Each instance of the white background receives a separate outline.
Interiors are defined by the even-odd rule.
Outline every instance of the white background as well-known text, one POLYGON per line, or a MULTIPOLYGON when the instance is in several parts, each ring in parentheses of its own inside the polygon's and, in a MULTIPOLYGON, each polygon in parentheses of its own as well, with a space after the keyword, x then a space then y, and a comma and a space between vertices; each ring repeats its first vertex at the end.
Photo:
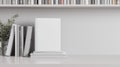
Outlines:
MULTIPOLYGON (((76 55, 113 55, 120 55, 120 9, 118 8, 0 8, 0 18, 3 21, 8 18, 17 13, 21 16, 17 19, 17 23, 19 24, 26 25, 34 25, 35 21, 35 18, 39 18, 37 17, 44 18, 61 18, 62 20, 62 48, 67 54, 76 55)), ((33 42, 32 45, 34 45, 33 42)))

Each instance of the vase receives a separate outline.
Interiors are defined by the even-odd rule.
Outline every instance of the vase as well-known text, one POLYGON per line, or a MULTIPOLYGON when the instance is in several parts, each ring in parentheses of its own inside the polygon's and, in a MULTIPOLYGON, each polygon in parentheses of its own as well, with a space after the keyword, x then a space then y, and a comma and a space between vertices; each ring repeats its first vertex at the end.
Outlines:
POLYGON ((2 41, 2 54, 4 57, 7 49, 8 41, 2 41))

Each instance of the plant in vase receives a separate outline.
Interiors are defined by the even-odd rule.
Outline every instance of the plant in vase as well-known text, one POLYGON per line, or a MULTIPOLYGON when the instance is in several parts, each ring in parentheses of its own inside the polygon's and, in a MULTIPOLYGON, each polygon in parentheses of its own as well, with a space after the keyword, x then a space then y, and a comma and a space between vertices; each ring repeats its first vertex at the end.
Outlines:
POLYGON ((2 47, 0 53, 2 50, 2 55, 5 55, 5 53, 8 41, 10 34, 10 32, 12 24, 14 24, 15 20, 18 16, 18 14, 17 14, 13 16, 9 19, 8 20, 6 24, 4 22, 3 24, 1 20, 0 23, 0 37, 1 45, 2 47))

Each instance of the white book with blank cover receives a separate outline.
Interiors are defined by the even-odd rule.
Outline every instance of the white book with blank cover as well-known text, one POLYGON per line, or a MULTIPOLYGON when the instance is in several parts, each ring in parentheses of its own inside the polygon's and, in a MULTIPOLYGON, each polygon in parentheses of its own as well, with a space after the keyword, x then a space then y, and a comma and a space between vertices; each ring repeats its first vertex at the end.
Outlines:
POLYGON ((14 35, 15 24, 13 24, 11 28, 9 40, 8 39, 8 44, 7 49, 5 55, 7 56, 11 56, 12 50, 13 45, 14 35))
POLYGON ((24 52, 24 56, 28 56, 28 55, 30 51, 31 42, 32 34, 32 26, 27 26, 27 29, 25 42, 24 52))
POLYGON ((35 50, 33 54, 30 55, 32 56, 36 56, 37 53, 37 56, 41 56, 42 55, 43 57, 43 54, 47 55, 51 54, 49 55, 54 54, 54 55, 57 54, 58 56, 58 52, 60 55, 62 51, 61 48, 61 19, 57 18, 36 18, 35 23, 35 50))
POLYGON ((23 56, 24 46, 24 26, 21 26, 20 29, 20 56, 23 56))
POLYGON ((19 44, 20 46, 19 42, 20 44, 19 39, 19 29, 20 25, 15 24, 15 57, 19 57, 19 44))

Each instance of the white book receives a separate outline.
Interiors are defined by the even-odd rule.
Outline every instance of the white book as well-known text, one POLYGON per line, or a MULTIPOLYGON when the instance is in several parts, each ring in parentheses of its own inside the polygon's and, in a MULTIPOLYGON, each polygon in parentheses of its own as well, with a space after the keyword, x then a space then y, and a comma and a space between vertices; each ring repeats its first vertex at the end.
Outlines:
POLYGON ((95 0, 95 5, 98 5, 98 0, 95 0))
POLYGON ((58 0, 56 0, 56 5, 60 4, 58 2, 58 0))
POLYGON ((105 5, 108 5, 110 3, 108 1, 110 0, 105 0, 105 5))
POLYGON ((74 0, 74 5, 76 5, 76 0, 74 0))
POLYGON ((104 0, 105 4, 104 2, 105 6, 107 4, 107 0, 104 0))
POLYGON ((5 55, 7 56, 11 56, 12 50, 14 39, 14 31, 15 25, 13 24, 11 28, 10 37, 9 37, 7 49, 5 55))
POLYGON ((69 5, 69 0, 66 0, 66 4, 69 5))
POLYGON ((25 4, 25 0, 23 0, 23 4, 25 4))
POLYGON ((88 0, 88 3, 91 4, 91 0, 88 0))
POLYGON ((27 4, 27 0, 23 0, 23 4, 27 4))
POLYGON ((120 0, 117 0, 117 4, 120 5, 120 0))
POLYGON ((0 49, 2 46, 1 41, 0 43, 0 49))
POLYGON ((74 4, 74 0, 71 0, 71 4, 73 5, 74 4))
POLYGON ((51 5, 55 4, 54 3, 53 0, 51 0, 51 5))
POLYGON ((98 0, 98 5, 100 5, 100 0, 98 0))
POLYGON ((15 0, 15 5, 18 5, 18 0, 15 0))
POLYGON ((28 4, 31 5, 31 0, 28 0, 28 4))
POLYGON ((16 0, 12 0, 11 4, 12 2, 12 4, 16 4, 16 0))
POLYGON ((19 57, 19 25, 15 25, 15 57, 19 57))
POLYGON ((83 4, 83 0, 80 0, 80 4, 83 4))
POLYGON ((29 52, 30 52, 30 48, 32 35, 32 26, 28 26, 27 29, 26 37, 25 42, 24 52, 24 56, 28 56, 29 52))
POLYGON ((44 56, 42 57, 46 56, 48 57, 51 56, 52 57, 57 56, 61 56, 65 55, 63 51, 61 49, 61 19, 59 18, 36 18, 35 23, 35 49, 34 53, 31 54, 31 57, 36 57, 34 56, 39 57, 44 56))
POLYGON ((40 3, 37 4, 41 5, 42 3, 42 1, 41 0, 37 1, 40 3))
POLYGON ((104 0, 101 0, 101 4, 103 5, 104 4, 104 0))
POLYGON ((52 52, 50 51, 56 52, 60 52, 61 50, 61 19, 59 18, 36 18, 36 19, 35 23, 36 21, 35 26, 35 51, 47 51, 50 52, 48 51, 52 52))
POLYGON ((84 4, 89 5, 89 0, 84 1, 87 3, 84 4))
POLYGON ((0 0, 0 6, 2 4, 2 0, 0 0))
POLYGON ((112 0, 110 0, 110 5, 112 5, 112 0))
POLYGON ((11 0, 6 0, 6 4, 11 4, 11 0))
POLYGON ((110 5, 110 0, 107 0, 107 5, 110 5))
POLYGON ((20 29, 20 56, 23 56, 24 46, 24 26, 21 26, 20 29))
POLYGON ((6 4, 6 0, 3 0, 3 4, 6 4))
POLYGON ((86 0, 83 0, 84 3, 82 4, 86 5, 86 0))
POLYGON ((34 0, 29 0, 31 1, 31 5, 34 5, 34 0))

